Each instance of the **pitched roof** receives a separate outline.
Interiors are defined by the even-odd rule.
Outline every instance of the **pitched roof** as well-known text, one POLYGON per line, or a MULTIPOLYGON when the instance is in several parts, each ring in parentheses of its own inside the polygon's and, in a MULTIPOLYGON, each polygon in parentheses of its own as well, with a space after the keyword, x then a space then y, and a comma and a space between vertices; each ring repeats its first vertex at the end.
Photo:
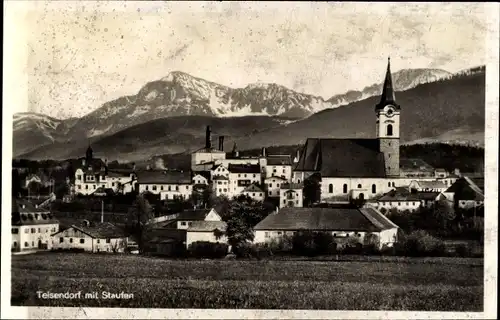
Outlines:
POLYGON ((297 171, 319 171, 322 177, 385 177, 385 167, 383 154, 379 152, 379 139, 329 139, 308 138, 301 154, 302 155, 295 169, 297 171))
POLYGON ((228 168, 229 172, 234 173, 260 173, 260 166, 256 164, 255 165, 251 164, 229 164, 228 168))
POLYGON ((150 171, 141 171, 137 172, 137 180, 139 184, 191 184, 191 173, 188 171, 164 171, 152 170, 150 171))
POLYGON ((112 177, 116 177, 120 178, 125 177, 131 177, 129 176, 133 173, 132 172, 127 170, 128 171, 120 171, 112 170, 108 170, 107 176, 112 177))
POLYGON ((290 165, 292 164, 292 160, 290 156, 291 155, 268 155, 267 158, 267 165, 273 166, 284 165, 290 165))
POLYGON ((189 210, 183 211, 173 220, 177 221, 190 220, 194 221, 199 220, 204 220, 209 213, 212 209, 208 208, 210 209, 205 209, 189 210))
POLYGON ((223 221, 192 221, 190 225, 187 230, 187 231, 196 232, 211 232, 216 230, 216 229, 224 232, 225 231, 227 227, 227 223, 223 221))
POLYGON ((280 189, 303 189, 303 184, 301 183, 285 183, 280 186, 280 189))
POLYGON ((229 178, 225 176, 221 175, 215 175, 213 178, 213 180, 229 180, 229 178))
POLYGON ((38 213, 43 212, 48 214, 49 210, 45 208, 38 206, 44 201, 48 199, 49 198, 44 198, 41 202, 36 200, 34 202, 32 201, 27 200, 23 199, 17 199, 13 198, 12 207, 13 211, 23 213, 38 213))
POLYGON ((441 192, 411 192, 405 187, 398 187, 390 191, 375 199, 378 202, 396 202, 413 201, 430 200, 434 200, 441 192))
POLYGON ((425 189, 445 189, 448 187, 441 181, 417 181, 415 180, 419 187, 425 189))
POLYGON ((276 179, 284 181, 287 181, 287 179, 283 177, 279 176, 270 176, 272 177, 268 177, 264 179, 264 181, 273 180, 271 179, 276 179))
POLYGON ((259 187, 254 184, 252 184, 250 185, 243 190, 243 192, 263 192, 259 187))
POLYGON ((455 199, 460 200, 467 200, 484 201, 484 178, 477 178, 461 177, 444 192, 449 193, 455 193, 455 199))
MULTIPOLYGON (((77 225, 79 226, 73 225, 67 229, 72 228, 79 230, 84 233, 96 239, 117 238, 128 237, 127 233, 122 229, 108 222, 103 223, 99 223, 93 224, 89 226, 81 225, 77 225)), ((63 232, 65 230, 61 230, 53 235, 63 232)))
POLYGON ((362 209, 356 208, 310 208, 288 207, 282 209, 276 214, 271 214, 255 226, 253 230, 300 230, 298 229, 333 231, 358 231, 375 232, 397 227, 393 223, 378 216, 382 213, 372 208, 366 208, 362 209))

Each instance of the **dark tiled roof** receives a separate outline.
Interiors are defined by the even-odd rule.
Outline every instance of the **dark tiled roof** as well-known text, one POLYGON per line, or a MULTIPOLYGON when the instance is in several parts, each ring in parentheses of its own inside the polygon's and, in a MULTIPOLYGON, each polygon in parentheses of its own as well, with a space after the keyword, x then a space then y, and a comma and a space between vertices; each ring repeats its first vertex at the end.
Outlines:
POLYGON ((212 209, 200 209, 196 210, 187 210, 180 213, 175 219, 177 221, 190 220, 194 221, 199 220, 204 220, 208 214, 211 210, 212 209))
POLYGON ((281 185, 280 189, 301 189, 303 188, 303 184, 301 183, 285 183, 281 185))
MULTIPOLYGON (((13 210, 17 212, 24 213, 38 213, 42 212, 47 213, 50 211, 47 209, 42 207, 38 207, 39 201, 34 202, 22 199, 13 199, 12 206, 13 210)), ((46 200, 48 199, 44 199, 44 201, 46 200)))
POLYGON ((158 171, 152 170, 150 171, 143 171, 137 172, 137 180, 139 184, 191 184, 191 173, 187 171, 182 172, 180 171, 158 171))
POLYGON ((448 187, 441 181, 415 181, 417 182, 419 187, 425 189, 444 189, 448 187))
POLYGON ((117 171, 115 170, 108 170, 108 172, 107 176, 112 177, 119 177, 117 178, 124 177, 130 177, 130 176, 133 172, 130 170, 117 171))
POLYGON ((421 159, 415 158, 400 158, 400 169, 403 170, 409 170, 428 171, 432 171, 435 169, 434 168, 421 159))
POLYGON ((376 201, 381 202, 387 202, 408 201, 434 200, 441 192, 410 192, 408 188, 404 187, 398 187, 390 191, 376 199, 376 201))
POLYGON ((267 165, 273 166, 286 165, 291 165, 292 163, 292 161, 290 155, 269 155, 267 158, 267 165))
POLYGON ((229 180, 229 178, 221 175, 215 175, 213 178, 213 180, 229 180))
POLYGON ((379 152, 379 139, 318 139, 308 138, 305 145, 300 159, 295 169, 297 171, 319 171, 322 177, 385 177, 385 167, 383 154, 379 152))
POLYGON ((263 180, 267 181, 273 179, 277 179, 279 180, 286 181, 287 179, 280 176, 270 176, 272 177, 268 177, 263 180))
POLYGON ((394 228, 393 224, 382 220, 382 218, 377 216, 382 214, 374 209, 342 208, 297 208, 283 208, 276 214, 271 214, 255 226, 253 230, 300 230, 298 229, 333 231, 358 231, 375 232, 387 229, 394 228))
POLYGON ((484 201, 484 178, 475 178, 461 177, 451 186, 444 192, 449 193, 453 193, 455 194, 454 198, 458 200, 467 200, 484 201))
POLYGON ((225 231, 227 227, 227 223, 223 221, 193 221, 189 227, 188 227, 187 231, 196 232, 208 232, 215 231, 216 229, 221 231, 225 231))
POLYGON ((49 210, 41 208, 35 208, 29 201, 18 199, 12 198, 12 211, 11 215, 12 219, 12 225, 30 225, 53 224, 58 224, 58 221, 49 210), (22 208, 23 203, 26 207, 22 208))
POLYGON ((252 184, 250 185, 243 190, 243 192, 263 192, 259 187, 254 184, 252 184))
POLYGON ((261 170, 259 165, 245 164, 229 164, 229 169, 228 167, 229 172, 234 173, 260 173, 260 169, 261 170))

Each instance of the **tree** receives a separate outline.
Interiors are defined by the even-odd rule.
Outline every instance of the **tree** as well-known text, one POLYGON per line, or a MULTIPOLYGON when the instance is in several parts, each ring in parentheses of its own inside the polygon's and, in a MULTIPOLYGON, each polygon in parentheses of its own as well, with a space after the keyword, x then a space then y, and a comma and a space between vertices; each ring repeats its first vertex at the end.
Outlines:
POLYGON ((150 226, 149 222, 153 217, 153 212, 152 208, 150 204, 142 195, 138 195, 132 206, 129 210, 128 221, 127 225, 129 230, 136 239, 139 247, 139 251, 141 254, 144 250, 150 226))
POLYGON ((67 194, 70 192, 70 187, 65 183, 61 183, 55 190, 55 194, 57 199, 61 199, 67 194))
POLYGON ((28 185, 28 190, 31 196, 32 195, 39 195, 41 190, 42 190, 43 186, 42 184, 36 181, 31 181, 28 185))
POLYGON ((435 202, 434 207, 434 215, 437 222, 440 226, 443 231, 446 232, 448 231, 448 227, 449 223, 450 222, 454 220, 456 216, 453 208, 444 200, 440 200, 435 202))
POLYGON ((12 196, 18 198, 21 192, 22 192, 21 181, 18 170, 17 169, 13 169, 12 172, 12 188, 11 193, 12 191, 12 196))
POLYGON ((317 172, 304 180, 304 186, 303 190, 305 206, 310 206, 315 203, 320 201, 321 197, 321 191, 320 187, 321 177, 317 172))

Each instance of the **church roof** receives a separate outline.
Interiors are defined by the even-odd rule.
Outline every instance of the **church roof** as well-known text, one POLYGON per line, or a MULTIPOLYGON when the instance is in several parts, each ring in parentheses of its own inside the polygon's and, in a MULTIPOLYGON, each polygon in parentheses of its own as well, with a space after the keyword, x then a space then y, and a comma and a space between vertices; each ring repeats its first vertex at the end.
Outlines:
POLYGON ((338 139, 308 138, 302 152, 301 157, 294 171, 319 171, 322 177, 363 177, 367 178, 376 177, 385 177, 385 166, 383 154, 379 150, 379 139, 338 139))
POLYGON ((394 90, 390 66, 390 57, 388 60, 387 70, 382 90, 380 103, 376 105, 376 110, 379 110, 390 104, 397 108, 395 109, 400 109, 400 105, 397 105, 394 90))

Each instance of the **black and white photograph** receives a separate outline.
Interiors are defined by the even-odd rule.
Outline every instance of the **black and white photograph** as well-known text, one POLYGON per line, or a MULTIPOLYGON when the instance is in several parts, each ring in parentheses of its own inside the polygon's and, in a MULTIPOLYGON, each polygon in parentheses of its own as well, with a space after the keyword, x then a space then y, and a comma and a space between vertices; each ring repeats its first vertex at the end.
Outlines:
POLYGON ((242 2, 177 1, 5 1, 4 8, 2 215, 2 318, 202 318, 206 319, 317 318, 331 319, 448 318, 491 319, 497 318, 498 164, 498 79, 499 3, 242 2))

